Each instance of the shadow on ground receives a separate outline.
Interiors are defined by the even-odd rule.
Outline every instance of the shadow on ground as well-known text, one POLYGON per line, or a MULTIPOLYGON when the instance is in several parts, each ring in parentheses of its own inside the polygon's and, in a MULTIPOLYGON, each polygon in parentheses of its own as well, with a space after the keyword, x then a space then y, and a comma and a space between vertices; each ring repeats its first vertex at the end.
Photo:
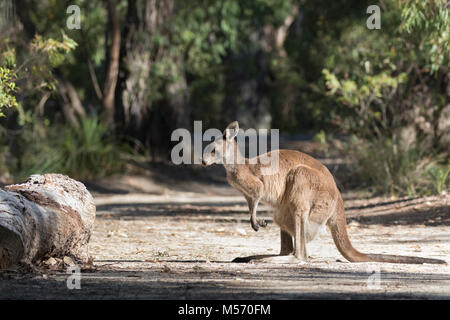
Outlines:
MULTIPOLYGON (((167 269, 160 270, 156 267, 149 271, 133 271, 109 270, 101 267, 96 272, 82 273, 81 290, 68 290, 67 285, 67 276, 60 274, 56 274, 49 280, 35 278, 31 279, 14 279, 14 286, 8 287, 10 282, 0 281, 0 299, 137 299, 205 299, 423 299, 430 299, 449 298, 445 295, 415 293, 408 290, 397 292, 390 292, 385 289, 399 283, 406 284, 411 288, 422 285, 425 281, 429 284, 435 283, 450 282, 449 274, 432 274, 400 273, 392 272, 382 273, 382 286, 369 292, 355 292, 355 287, 366 287, 369 273, 363 272, 339 271, 319 268, 277 267, 260 267, 245 273, 232 271, 228 272, 209 270, 184 271, 183 273, 174 273, 167 269), (337 282, 341 283, 340 290, 331 285, 337 282), (239 278, 245 276, 245 281, 239 278)), ((191 262, 184 261, 184 265, 191 262)))
MULTIPOLYGON (((347 216, 347 222, 356 221, 363 225, 413 225, 417 224, 431 226, 437 225, 446 226, 450 226, 450 207, 447 203, 441 204, 436 200, 432 206, 424 206, 425 200, 416 200, 408 200, 388 201, 375 204, 352 206, 346 208, 347 216), (401 206, 400 210, 396 210, 394 206, 401 206)), ((190 217, 220 214, 221 217, 241 217, 248 220, 248 209, 245 202, 232 202, 222 203, 200 202, 193 203, 189 202, 173 203, 161 201, 156 203, 114 203, 96 206, 100 218, 129 217, 149 217, 156 216, 179 217, 190 217)), ((259 215, 267 216, 266 221, 270 223, 273 222, 271 218, 271 210, 266 207, 261 207, 258 211, 259 215)))

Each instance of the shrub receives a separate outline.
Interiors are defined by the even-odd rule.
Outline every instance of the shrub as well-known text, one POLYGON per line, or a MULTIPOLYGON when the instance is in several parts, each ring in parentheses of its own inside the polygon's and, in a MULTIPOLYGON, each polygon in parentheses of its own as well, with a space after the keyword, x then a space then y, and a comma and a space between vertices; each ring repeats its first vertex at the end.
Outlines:
POLYGON ((385 140, 367 141, 362 143, 353 141, 347 147, 358 181, 366 186, 375 193, 389 194, 394 195, 407 195, 411 196, 433 194, 440 193, 444 190, 450 187, 449 175, 450 171, 450 165, 448 160, 448 156, 431 154, 414 147, 405 149, 390 139, 385 140))
POLYGON ((30 174, 51 172, 62 173, 78 179, 86 179, 109 175, 123 170, 125 165, 125 161, 123 156, 131 152, 131 148, 124 145, 119 145, 115 144, 112 138, 108 133, 108 128, 96 118, 86 118, 80 122, 79 129, 71 126, 61 127, 56 126, 46 129, 44 134, 36 134, 31 132, 32 137, 27 138, 35 141, 26 141, 27 149, 22 158, 22 168, 20 169, 19 176, 29 176, 30 174))

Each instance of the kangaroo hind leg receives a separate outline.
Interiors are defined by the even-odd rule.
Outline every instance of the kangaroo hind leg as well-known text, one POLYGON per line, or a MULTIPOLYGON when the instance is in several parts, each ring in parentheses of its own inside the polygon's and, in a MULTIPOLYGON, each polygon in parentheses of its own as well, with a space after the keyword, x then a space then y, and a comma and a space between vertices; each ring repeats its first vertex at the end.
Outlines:
POLYGON ((284 256, 289 255, 293 253, 293 243, 291 235, 287 232, 281 229, 280 230, 280 239, 281 245, 280 252, 280 256, 284 256))
POLYGON ((280 229, 281 250, 279 255, 257 255, 245 257, 239 257, 234 259, 233 262, 243 262, 264 263, 287 264, 300 262, 293 256, 293 243, 291 235, 287 232, 280 229))
POLYGON ((307 240, 306 235, 307 231, 306 228, 307 212, 303 210, 295 212, 294 221, 295 221, 294 250, 294 256, 298 259, 302 261, 306 261, 308 256, 307 254, 306 243, 307 240))

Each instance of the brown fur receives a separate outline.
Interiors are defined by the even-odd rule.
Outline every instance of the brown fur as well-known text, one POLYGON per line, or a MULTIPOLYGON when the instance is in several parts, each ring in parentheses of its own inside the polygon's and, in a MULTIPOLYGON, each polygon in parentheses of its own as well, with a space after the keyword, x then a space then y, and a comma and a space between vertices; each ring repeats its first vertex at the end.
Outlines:
POLYGON ((279 150, 273 151, 267 155, 278 155, 279 161, 278 170, 272 175, 262 175, 262 169, 271 165, 264 165, 261 160, 254 164, 240 154, 234 139, 239 129, 237 122, 232 122, 224 132, 225 139, 211 143, 211 150, 215 149, 214 154, 204 156, 202 164, 207 165, 215 163, 223 163, 226 170, 227 179, 231 186, 243 193, 249 205, 252 227, 257 232, 260 226, 265 226, 265 222, 256 220, 257 205, 262 201, 275 209, 274 218, 275 223, 280 227, 281 248, 279 256, 255 256, 235 259, 235 261, 243 261, 258 260, 278 262, 294 262, 299 260, 303 261, 307 260, 306 243, 314 239, 320 228, 326 225, 330 228, 333 239, 340 253, 351 262, 365 262, 370 261, 400 263, 447 263, 443 260, 412 257, 385 255, 365 254, 358 251, 353 247, 348 237, 343 201, 332 175, 326 167, 318 161, 310 156, 297 151, 289 150, 279 150), (238 160, 243 164, 236 164, 238 160))

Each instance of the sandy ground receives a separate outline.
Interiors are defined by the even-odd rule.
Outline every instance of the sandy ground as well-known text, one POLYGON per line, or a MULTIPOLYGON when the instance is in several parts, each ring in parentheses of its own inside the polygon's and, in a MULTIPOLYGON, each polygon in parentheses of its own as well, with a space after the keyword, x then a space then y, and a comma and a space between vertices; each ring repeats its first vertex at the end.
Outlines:
MULTIPOLYGON (((358 299, 388 298, 403 299, 450 299, 450 265, 408 265, 380 263, 348 263, 337 251, 327 230, 308 245, 309 262, 305 264, 283 265, 256 263, 231 263, 235 257, 257 254, 274 254, 279 252, 279 229, 273 222, 268 208, 260 207, 259 216, 269 222, 267 228, 254 232, 251 228, 244 198, 225 185, 201 187, 194 183, 185 188, 193 192, 179 191, 169 180, 169 185, 141 193, 117 190, 113 193, 93 191, 97 207, 97 220, 88 253, 94 258, 93 265, 81 268, 81 290, 68 290, 67 285, 68 274, 62 270, 45 270, 27 276, 8 269, 0 272, 0 299, 7 299, 258 299, 300 299, 307 298, 358 299)), ((361 200, 358 194, 344 194, 351 239, 355 247, 364 252, 412 255, 450 260, 450 195, 411 199, 396 199, 376 198, 361 200)), ((146 183, 144 178, 129 178, 129 185, 142 185, 146 183)))

